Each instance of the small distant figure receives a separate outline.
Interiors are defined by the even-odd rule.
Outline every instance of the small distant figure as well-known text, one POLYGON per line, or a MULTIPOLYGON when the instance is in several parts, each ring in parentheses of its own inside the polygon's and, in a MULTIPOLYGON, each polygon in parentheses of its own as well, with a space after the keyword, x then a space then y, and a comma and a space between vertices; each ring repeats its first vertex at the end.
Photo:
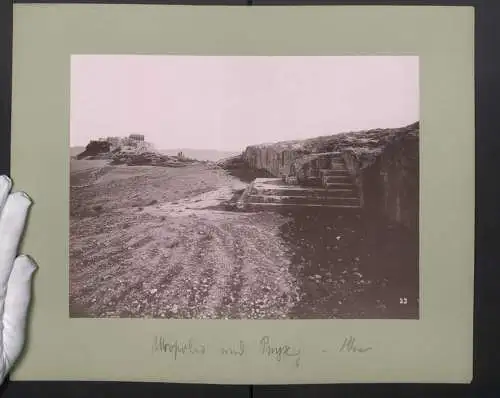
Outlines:
POLYGON ((291 185, 298 185, 298 178, 295 176, 290 176, 290 175, 285 177, 285 183, 291 185))
POLYGON ((184 155, 182 151, 178 152, 177 158, 178 157, 180 159, 184 159, 184 155))

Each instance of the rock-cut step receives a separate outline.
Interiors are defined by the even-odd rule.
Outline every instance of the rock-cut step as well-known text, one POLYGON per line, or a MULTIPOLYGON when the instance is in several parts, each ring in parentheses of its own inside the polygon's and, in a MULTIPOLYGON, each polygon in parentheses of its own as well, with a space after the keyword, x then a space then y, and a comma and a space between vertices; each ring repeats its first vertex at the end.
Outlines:
POLYGON ((350 184, 344 184, 339 188, 328 189, 317 187, 311 188, 307 187, 293 186, 285 187, 263 188, 254 189, 251 194, 260 195, 294 196, 313 197, 353 197, 357 196, 357 190, 350 184))
POLYGON ((352 183, 348 182, 328 182, 323 185, 323 186, 325 189, 329 190, 346 189, 350 189, 348 188, 354 189, 354 185, 352 183))
POLYGON ((293 207, 302 208, 318 208, 361 209, 361 202, 357 188, 350 179, 349 175, 343 171, 329 170, 321 177, 333 182, 321 183, 321 179, 318 184, 310 186, 303 186, 286 184, 280 178, 258 178, 253 181, 243 196, 242 205, 248 209, 267 209, 271 210, 283 208, 292 209, 293 207))
POLYGON ((326 175, 328 176, 323 176, 322 181, 323 184, 332 183, 347 183, 352 184, 351 177, 346 175, 326 175))
POLYGON ((349 171, 345 168, 341 169, 340 168, 338 169, 323 169, 319 170, 319 173, 321 177, 328 176, 350 176, 350 175, 349 171))
POLYGON ((309 204, 313 205, 328 205, 351 206, 360 206, 360 199, 356 197, 332 197, 310 196, 289 196, 267 195, 251 195, 247 198, 249 203, 277 203, 288 204, 305 205, 309 204))
POLYGON ((339 161, 331 162, 328 169, 321 169, 324 170, 346 170, 346 167, 344 163, 339 161))
POLYGON ((302 209, 313 208, 318 209, 323 208, 343 210, 358 211, 360 210, 360 206, 356 205, 339 205, 311 204, 279 203, 273 203, 269 202, 267 203, 247 203, 245 207, 249 210, 261 211, 270 210, 276 210, 283 209, 288 211, 295 209, 302 209))
POLYGON ((348 174, 349 173, 345 165, 343 164, 337 163, 339 164, 333 164, 329 167, 331 168, 323 169, 324 168, 318 170, 320 174, 339 173, 344 172, 348 174))

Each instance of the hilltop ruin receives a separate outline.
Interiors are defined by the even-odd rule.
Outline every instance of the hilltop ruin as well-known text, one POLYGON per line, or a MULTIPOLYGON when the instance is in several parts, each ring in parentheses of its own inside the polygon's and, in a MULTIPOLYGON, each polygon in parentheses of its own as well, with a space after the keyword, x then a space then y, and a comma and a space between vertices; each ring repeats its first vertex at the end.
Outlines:
POLYGON ((153 144, 146 141, 144 135, 140 134, 131 134, 127 137, 108 137, 91 140, 83 152, 77 155, 77 159, 96 160, 110 160, 111 164, 118 165, 123 164, 131 166, 134 165, 147 165, 173 167, 182 167, 194 161, 184 157, 181 152, 176 156, 169 156, 162 154, 154 148, 153 144))

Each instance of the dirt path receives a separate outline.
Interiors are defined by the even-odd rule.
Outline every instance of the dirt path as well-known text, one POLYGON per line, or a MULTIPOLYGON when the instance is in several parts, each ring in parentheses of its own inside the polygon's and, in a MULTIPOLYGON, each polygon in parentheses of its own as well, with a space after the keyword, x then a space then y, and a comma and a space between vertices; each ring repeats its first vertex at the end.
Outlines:
MULTIPOLYGON (((71 235, 70 304, 72 316, 123 317, 215 318, 285 318, 298 298, 295 280, 288 271, 291 262, 288 250, 280 236, 280 228, 287 219, 279 215, 235 213, 206 209, 230 198, 235 190, 244 187, 239 181, 218 171, 206 171, 207 178, 198 180, 206 181, 218 173, 218 184, 212 184, 211 190, 199 193, 200 187, 193 186, 186 169, 185 177, 178 174, 175 186, 178 190, 188 186, 190 191, 169 201, 151 200, 152 205, 131 207, 124 205, 132 192, 116 192, 108 186, 111 181, 114 185, 118 181, 107 176, 101 177, 104 182, 78 188, 81 196, 99 198, 99 192, 114 196, 115 202, 107 209, 101 209, 96 215, 89 215, 95 204, 91 201, 80 205, 86 207, 85 217, 73 217, 71 235)), ((141 183, 128 187, 128 191, 141 189, 141 183)), ((163 182, 167 191, 170 182, 165 174, 163 182)))
POLYGON ((199 165, 182 168, 107 166, 77 165, 72 174, 70 252, 70 314, 75 317, 138 317, 224 319, 334 318, 416 318, 418 314, 418 241, 397 227, 378 220, 332 212, 292 213, 249 213, 222 211, 218 205, 232 198, 235 192, 246 187, 241 181, 221 170, 199 165), (399 303, 404 297, 405 305, 399 303))

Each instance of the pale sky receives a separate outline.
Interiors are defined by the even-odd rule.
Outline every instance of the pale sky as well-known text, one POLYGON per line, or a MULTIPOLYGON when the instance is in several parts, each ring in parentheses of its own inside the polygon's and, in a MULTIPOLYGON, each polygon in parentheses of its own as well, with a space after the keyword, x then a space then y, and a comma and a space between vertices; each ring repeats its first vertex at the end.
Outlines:
POLYGON ((104 136, 126 136, 132 133, 141 133, 159 149, 189 148, 239 151, 252 144, 305 138, 365 129, 399 127, 419 120, 419 65, 417 56, 255 57, 144 55, 73 55, 71 65, 71 146, 85 146, 89 140, 104 136))

